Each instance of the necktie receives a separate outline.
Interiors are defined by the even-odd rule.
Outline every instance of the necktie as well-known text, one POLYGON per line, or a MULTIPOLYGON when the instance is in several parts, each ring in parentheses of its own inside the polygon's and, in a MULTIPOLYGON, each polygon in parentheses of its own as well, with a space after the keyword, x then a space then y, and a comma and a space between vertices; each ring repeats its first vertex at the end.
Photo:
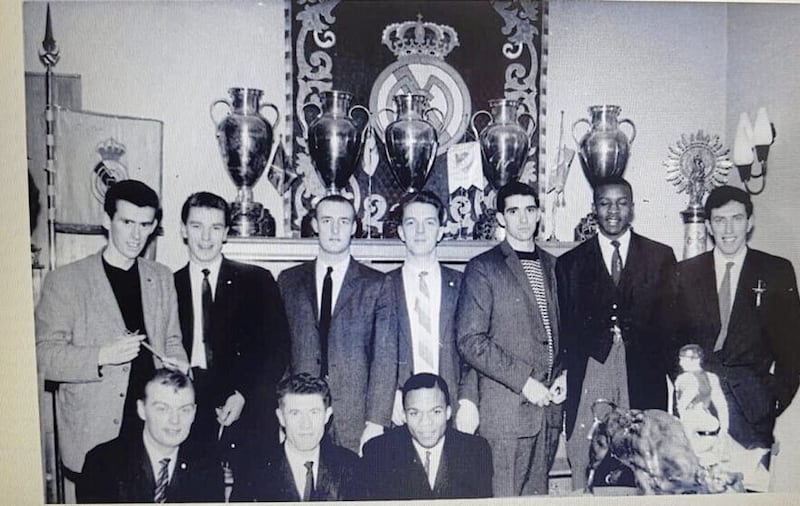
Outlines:
POLYGON ((611 243, 614 248, 611 265, 611 271, 612 279, 615 285, 618 286, 620 281, 623 267, 622 260, 619 248, 620 248, 620 243, 616 240, 612 240, 611 243))
POLYGON ((331 322, 332 302, 332 276, 333 268, 329 266, 323 281, 319 326, 320 347, 321 359, 321 368, 320 377, 325 378, 328 373, 328 336, 331 322))
POLYGON ((721 326, 720 331, 714 346, 714 351, 718 351, 722 349, 726 340, 731 311, 731 288, 730 271, 735 262, 727 262, 724 276, 720 287, 718 296, 721 326))
POLYGON ((210 369, 212 360, 212 352, 210 340, 211 338, 211 312, 213 300, 211 288, 208 276, 210 273, 210 269, 203 269, 202 272, 204 276, 202 283, 202 314, 203 340, 206 358, 206 366, 210 369))
POLYGON ((315 487, 314 483, 313 466, 313 461, 308 461, 303 464, 307 468, 306 474, 306 478, 304 490, 302 500, 302 502, 307 502, 311 501, 312 493, 315 487))
POLYGON ((425 459, 424 468, 429 485, 432 487, 431 481, 431 452, 428 450, 426 450, 425 455, 425 459))
POLYGON ((425 363, 421 364, 415 364, 414 373, 427 372, 438 373, 435 364, 434 349, 433 347, 436 340, 433 333, 430 311, 431 306, 430 291, 425 279, 428 274, 427 270, 419 272, 419 286, 418 295, 415 300, 415 310, 421 331, 417 343, 419 357, 425 363))
POLYGON ((164 458, 159 461, 161 466, 159 472, 156 482, 154 494, 154 503, 162 503, 166 502, 166 494, 169 481, 169 467, 170 458, 164 458))

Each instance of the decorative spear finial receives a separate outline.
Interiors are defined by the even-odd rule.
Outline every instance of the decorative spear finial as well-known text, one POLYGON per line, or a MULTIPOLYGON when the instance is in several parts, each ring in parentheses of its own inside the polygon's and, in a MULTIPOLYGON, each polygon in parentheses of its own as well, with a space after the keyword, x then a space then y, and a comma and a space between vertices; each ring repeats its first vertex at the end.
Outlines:
POLYGON ((42 42, 42 48, 39 52, 39 58, 43 65, 49 68, 55 66, 59 59, 59 50, 52 33, 52 26, 50 8, 49 2, 47 6, 45 36, 42 42))

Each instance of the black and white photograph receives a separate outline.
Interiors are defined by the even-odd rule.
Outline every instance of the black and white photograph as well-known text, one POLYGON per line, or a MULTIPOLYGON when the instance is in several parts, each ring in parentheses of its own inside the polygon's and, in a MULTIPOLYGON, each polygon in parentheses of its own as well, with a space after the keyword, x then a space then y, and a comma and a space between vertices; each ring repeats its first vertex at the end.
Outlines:
POLYGON ((24 0, 3 8, 3 25, 10 25, 2 86, 9 88, 5 206, 15 256, 7 271, 14 304, 2 310, 15 329, 3 345, 4 396, 25 409, 9 408, 8 488, 42 504, 279 502, 456 500, 477 503, 567 498, 589 504, 611 496, 723 496, 750 502, 789 501, 800 489, 800 301, 796 274, 800 264, 800 183, 795 162, 800 158, 800 3, 597 0, 24 0))

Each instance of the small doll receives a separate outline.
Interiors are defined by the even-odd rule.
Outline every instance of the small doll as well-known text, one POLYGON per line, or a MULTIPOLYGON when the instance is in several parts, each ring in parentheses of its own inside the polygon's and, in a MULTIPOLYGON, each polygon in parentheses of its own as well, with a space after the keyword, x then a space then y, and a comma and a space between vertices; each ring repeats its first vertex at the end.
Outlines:
POLYGON ((701 465, 709 466, 727 459, 727 443, 729 423, 727 403, 717 375, 703 370, 702 363, 704 355, 701 346, 690 343, 679 350, 679 365, 682 372, 675 381, 676 404, 677 414, 683 425, 692 448, 700 460, 701 465))

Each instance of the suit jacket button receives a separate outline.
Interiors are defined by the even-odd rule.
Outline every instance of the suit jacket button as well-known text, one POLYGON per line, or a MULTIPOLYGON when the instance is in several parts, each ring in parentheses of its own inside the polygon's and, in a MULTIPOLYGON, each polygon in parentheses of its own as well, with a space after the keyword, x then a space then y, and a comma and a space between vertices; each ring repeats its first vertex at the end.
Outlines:
POLYGON ((123 392, 120 392, 119 395, 122 399, 125 395, 123 392))
POLYGON ((113 424, 119 424, 119 420, 116 418, 113 419, 113 424))
POLYGON ((612 309, 617 309, 618 307, 619 306, 615 303, 612 304, 612 309))
POLYGON ((122 371, 124 372, 128 372, 129 370, 129 366, 125 365, 127 366, 123 366, 122 371))

